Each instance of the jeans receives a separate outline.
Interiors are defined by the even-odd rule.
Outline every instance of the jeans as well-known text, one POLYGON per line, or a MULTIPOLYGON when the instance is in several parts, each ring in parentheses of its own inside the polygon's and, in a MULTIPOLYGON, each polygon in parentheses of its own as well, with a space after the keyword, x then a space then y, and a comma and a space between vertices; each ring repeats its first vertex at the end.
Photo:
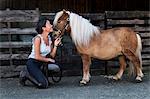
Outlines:
POLYGON ((36 87, 47 88, 48 86, 48 81, 46 77, 43 72, 42 73, 41 66, 42 66, 44 62, 39 61, 35 59, 29 58, 27 62, 27 69, 29 73, 39 84, 40 85, 36 87))

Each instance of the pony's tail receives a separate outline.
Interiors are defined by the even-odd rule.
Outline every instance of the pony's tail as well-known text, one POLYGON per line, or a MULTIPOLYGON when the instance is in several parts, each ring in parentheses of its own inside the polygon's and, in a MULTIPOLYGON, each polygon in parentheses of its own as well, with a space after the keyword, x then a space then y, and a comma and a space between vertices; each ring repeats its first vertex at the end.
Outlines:
MULTIPOLYGON (((140 63, 140 67, 142 70, 142 59, 141 55, 142 47, 142 43, 141 38, 139 34, 136 34, 137 38, 137 43, 138 41, 137 46, 136 53, 135 54, 137 58, 138 56, 140 63)), ((136 71, 135 66, 133 66, 133 64, 130 60, 129 65, 129 76, 134 75, 135 77, 135 73, 136 71)))

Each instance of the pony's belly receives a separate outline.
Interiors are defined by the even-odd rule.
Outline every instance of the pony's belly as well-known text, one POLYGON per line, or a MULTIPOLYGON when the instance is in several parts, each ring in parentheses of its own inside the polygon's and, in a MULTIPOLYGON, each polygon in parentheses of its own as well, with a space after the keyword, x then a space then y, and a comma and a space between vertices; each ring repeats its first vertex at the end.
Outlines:
POLYGON ((97 58, 103 60, 108 60, 118 56, 118 55, 122 55, 121 51, 118 49, 108 48, 110 49, 103 49, 95 51, 93 51, 93 53, 91 55, 92 57, 97 58))
POLYGON ((90 56, 91 57, 96 58, 102 60, 108 60, 118 56, 118 55, 122 55, 121 51, 121 47, 115 48, 117 47, 109 47, 105 48, 104 46, 104 48, 98 47, 93 47, 86 49, 81 49, 83 50, 79 49, 78 48, 78 52, 81 54, 85 54, 90 56))
POLYGON ((96 55, 92 56, 92 57, 102 60, 108 60, 114 58, 118 56, 118 54, 110 54, 108 55, 96 55))

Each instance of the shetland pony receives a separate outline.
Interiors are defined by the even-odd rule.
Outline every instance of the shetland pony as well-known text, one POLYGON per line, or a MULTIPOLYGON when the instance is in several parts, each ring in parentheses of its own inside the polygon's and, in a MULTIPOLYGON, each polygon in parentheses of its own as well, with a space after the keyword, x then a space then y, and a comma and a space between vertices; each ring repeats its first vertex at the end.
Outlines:
POLYGON ((113 58, 119 56, 119 60, 120 66, 118 73, 112 77, 112 79, 117 80, 121 79, 121 78, 126 67, 126 63, 125 58, 128 58, 130 62, 130 72, 136 74, 136 76, 135 80, 141 83, 143 75, 142 70, 142 65, 141 52, 142 48, 141 39, 139 35, 135 33, 132 29, 126 27, 114 28, 105 30, 101 30, 101 29, 91 24, 88 20, 77 14, 68 12, 64 10, 57 13, 56 14, 53 24, 55 29, 61 31, 59 35, 63 35, 65 31, 66 32, 69 33, 77 49, 81 56, 83 64, 83 77, 81 81, 80 80, 80 84, 87 84, 90 80, 90 75, 89 71, 91 62, 91 57, 96 58, 102 60, 108 60, 113 58))

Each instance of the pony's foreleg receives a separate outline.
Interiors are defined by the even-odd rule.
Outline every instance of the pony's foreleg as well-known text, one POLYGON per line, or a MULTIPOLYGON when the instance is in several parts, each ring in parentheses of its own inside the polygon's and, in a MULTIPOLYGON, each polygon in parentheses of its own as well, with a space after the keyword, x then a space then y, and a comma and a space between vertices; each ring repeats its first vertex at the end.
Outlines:
POLYGON ((120 56, 119 58, 120 68, 118 72, 115 76, 111 77, 115 80, 117 80, 121 79, 121 78, 126 67, 126 65, 125 56, 120 56))
POLYGON ((89 71, 91 62, 91 58, 87 55, 81 55, 82 60, 83 64, 83 77, 81 81, 80 80, 80 84, 84 85, 88 83, 90 80, 90 75, 89 71))

